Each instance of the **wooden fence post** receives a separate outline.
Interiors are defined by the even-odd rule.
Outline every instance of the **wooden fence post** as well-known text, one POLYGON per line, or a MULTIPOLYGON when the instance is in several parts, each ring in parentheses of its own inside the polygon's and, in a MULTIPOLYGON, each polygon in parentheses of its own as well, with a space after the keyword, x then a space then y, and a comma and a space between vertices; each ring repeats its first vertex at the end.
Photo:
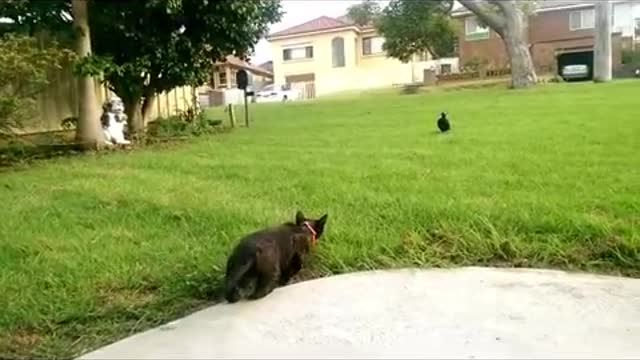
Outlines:
POLYGON ((227 107, 229 115, 230 123, 232 128, 235 128, 235 109, 233 104, 228 104, 227 107))

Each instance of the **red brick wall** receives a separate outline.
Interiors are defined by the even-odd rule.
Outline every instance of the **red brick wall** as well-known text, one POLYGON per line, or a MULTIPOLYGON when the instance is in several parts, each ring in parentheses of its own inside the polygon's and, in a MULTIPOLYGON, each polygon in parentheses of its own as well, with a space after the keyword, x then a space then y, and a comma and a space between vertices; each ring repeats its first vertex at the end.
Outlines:
POLYGON ((458 19, 457 25, 458 37, 458 53, 460 65, 463 66, 475 57, 489 62, 489 66, 495 68, 502 68, 509 64, 509 59, 502 40, 498 34, 491 30, 489 39, 473 40, 465 40, 465 18, 463 17, 458 19))
MULTIPOLYGON (((557 50, 572 48, 579 48, 592 49, 594 40, 592 29, 571 31, 569 25, 569 17, 572 10, 560 10, 540 13, 530 17, 529 36, 533 61, 537 71, 541 73, 555 72, 557 65, 555 56, 557 50)), ((475 57, 488 60, 489 68, 502 68, 509 65, 508 57, 501 38, 491 30, 489 39, 479 40, 466 40, 464 28, 465 17, 457 17, 458 44, 460 64, 463 65, 475 57)), ((620 34, 613 34, 612 53, 614 68, 621 64, 621 49, 625 46, 629 46, 629 39, 621 39, 620 34)))

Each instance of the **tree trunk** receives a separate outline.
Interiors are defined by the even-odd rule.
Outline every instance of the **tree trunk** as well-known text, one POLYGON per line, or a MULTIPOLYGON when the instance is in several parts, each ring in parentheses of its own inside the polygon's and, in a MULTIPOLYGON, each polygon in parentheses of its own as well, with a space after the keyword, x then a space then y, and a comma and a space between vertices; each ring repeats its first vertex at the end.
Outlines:
MULTIPOLYGON (((97 99, 95 91, 95 84, 92 77, 83 75, 78 78, 79 108, 78 120, 76 132, 76 138, 87 150, 103 148, 104 143, 104 139, 99 120, 99 111, 97 99)), ((76 52, 79 57, 84 57, 91 54, 91 44, 88 20, 88 15, 87 0, 72 0, 72 6, 73 24, 75 36, 75 40, 76 52)))
POLYGON ((142 96, 135 96, 131 98, 123 98, 123 102, 125 106, 125 112, 127 116, 128 120, 128 125, 129 133, 131 137, 136 137, 141 134, 144 130, 144 125, 142 113, 142 96))
POLYGON ((156 94, 152 94, 147 96, 146 96, 143 103, 141 111, 143 128, 149 120, 149 118, 151 114, 152 107, 156 98, 156 94))
POLYGON ((504 29, 501 35, 510 58, 512 83, 512 88, 525 88, 535 85, 537 81, 537 77, 529 48, 528 35, 528 17, 513 1, 503 2, 501 7, 505 20, 504 25, 504 29))
POLYGON ((528 36, 528 15, 520 8, 515 0, 493 0, 487 1, 499 8, 499 14, 487 9, 482 2, 474 0, 459 0, 459 2, 497 33, 501 36, 510 59, 512 83, 512 88, 524 88, 535 85, 537 81, 537 77, 529 49, 528 36))
POLYGON ((595 28, 594 51, 594 82, 607 82, 612 80, 612 55, 611 32, 611 3, 608 1, 598 1, 595 6, 595 28))
POLYGON ((131 98, 125 97, 122 99, 125 106, 125 110, 128 120, 129 135, 135 138, 143 134, 145 129, 145 125, 149 118, 156 95, 154 93, 146 96, 138 96, 133 94, 131 98))
POLYGON ((191 85, 192 106, 197 116, 198 115, 200 114, 202 109, 201 108, 198 94, 197 87, 193 85, 191 85))

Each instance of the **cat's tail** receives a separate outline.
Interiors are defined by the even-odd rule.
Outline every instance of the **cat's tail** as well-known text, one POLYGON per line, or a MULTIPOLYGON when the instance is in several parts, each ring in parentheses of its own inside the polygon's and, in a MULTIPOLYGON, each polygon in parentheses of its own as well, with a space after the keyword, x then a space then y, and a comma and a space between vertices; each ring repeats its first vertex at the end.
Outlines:
POLYGON ((225 278, 225 287, 224 296, 226 300, 230 303, 235 303, 240 299, 240 295, 238 285, 239 282, 242 278, 250 269, 255 263, 255 258, 251 257, 243 263, 239 265, 235 265, 228 269, 227 274, 225 278))

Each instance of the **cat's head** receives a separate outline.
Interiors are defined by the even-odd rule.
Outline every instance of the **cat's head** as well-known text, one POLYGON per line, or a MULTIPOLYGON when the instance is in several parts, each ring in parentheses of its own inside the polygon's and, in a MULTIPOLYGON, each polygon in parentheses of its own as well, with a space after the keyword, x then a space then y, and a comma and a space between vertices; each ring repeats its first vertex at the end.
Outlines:
POLYGON ((309 232, 312 238, 312 243, 316 241, 320 238, 323 233, 324 229, 328 216, 328 214, 326 214, 321 217, 317 219, 307 218, 301 211, 297 211, 295 219, 295 224, 302 227, 305 231, 309 232))

